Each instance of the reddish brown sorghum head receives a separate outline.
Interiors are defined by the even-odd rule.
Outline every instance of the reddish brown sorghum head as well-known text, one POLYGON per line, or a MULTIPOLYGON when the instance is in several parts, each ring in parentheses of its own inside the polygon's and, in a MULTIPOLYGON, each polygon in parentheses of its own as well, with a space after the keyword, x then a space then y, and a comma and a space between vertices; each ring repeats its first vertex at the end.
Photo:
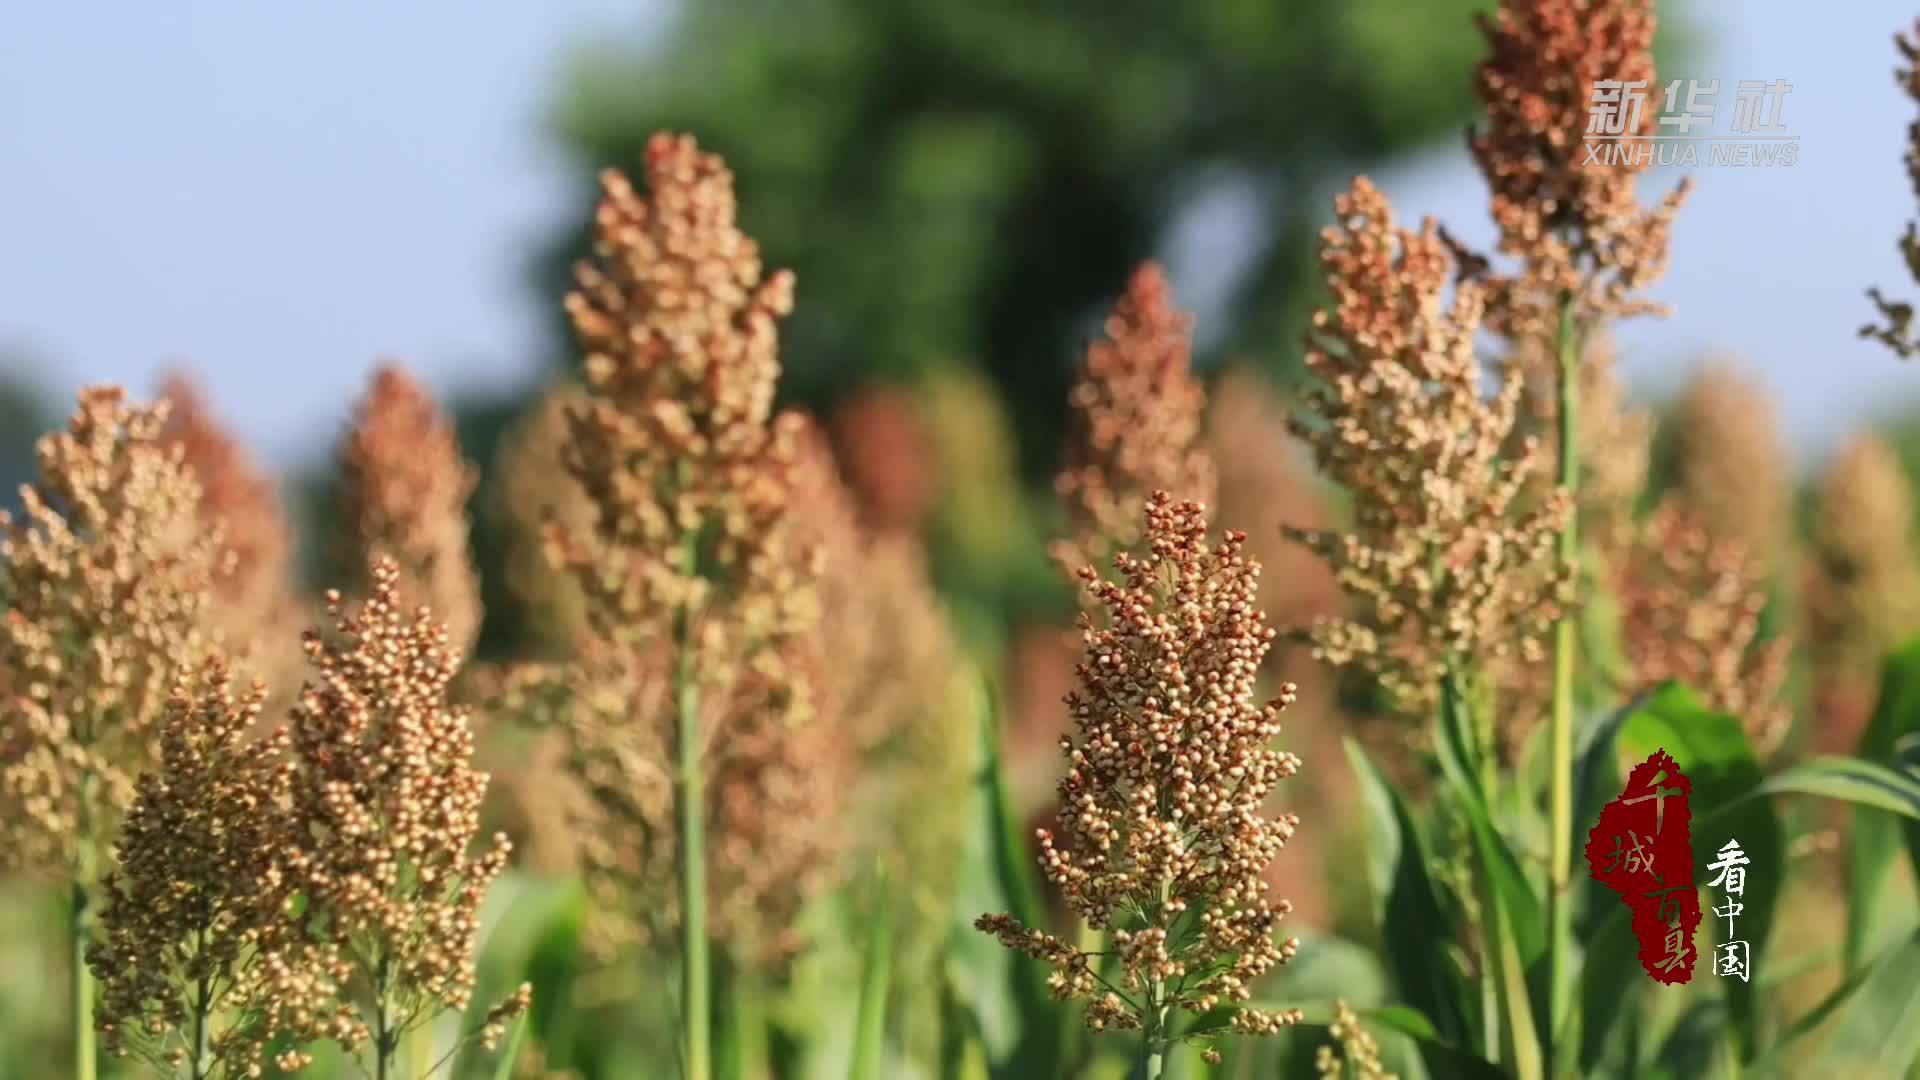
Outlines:
POLYGON ((66 431, 42 438, 37 447, 40 482, 22 489, 22 516, 0 515, 0 685, 11 693, 0 705, 0 860, 72 875, 85 887, 104 869, 108 845, 134 796, 134 778, 158 759, 154 726, 163 712, 176 672, 205 656, 210 600, 232 563, 218 532, 198 524, 199 485, 182 463, 180 450, 161 439, 166 406, 136 407, 116 387, 84 390, 66 431))
MULTIPOLYGON (((1273 938, 1288 901, 1269 901, 1263 874, 1297 827, 1295 815, 1268 816, 1268 800, 1278 782, 1298 771, 1298 758, 1271 747, 1294 687, 1283 685, 1279 699, 1260 705, 1254 697, 1255 674, 1274 636, 1254 602, 1260 568, 1240 554, 1245 536, 1232 532, 1210 545, 1203 508, 1158 492, 1147 502, 1141 551, 1116 555, 1117 581, 1104 581, 1089 567, 1080 576, 1100 614, 1081 617, 1085 651, 1068 704, 1077 730, 1061 742, 1069 765, 1060 785, 1059 835, 1041 830, 1042 865, 1075 914, 1097 929, 1112 929, 1118 972, 1111 984, 1100 974, 1098 958, 1005 915, 983 915, 975 924, 1008 946, 1054 965, 1054 995, 1090 999, 1086 1021, 1091 1029, 1148 1030, 1171 1042, 1163 1021, 1170 1008, 1200 1013, 1246 1001, 1257 978, 1291 958, 1298 942, 1273 938)), ((1297 1014, 1239 1008, 1227 1027, 1187 1033, 1189 1038, 1231 1031, 1269 1035, 1298 1020, 1297 1014)))
POLYGON ((1671 419, 1675 468, 1675 493, 1702 528, 1715 538, 1736 541, 1764 566, 1773 566, 1787 541, 1791 484, 1788 458, 1771 400, 1763 387, 1723 361, 1704 365, 1680 400, 1671 419))
MULTIPOLYGON (((347 528, 341 545, 343 573, 359 574, 378 557, 392 558, 401 571, 403 592, 421 598, 446 622, 455 649, 470 649, 478 634, 482 615, 478 579, 468 550, 470 525, 465 506, 476 485, 477 472, 462 459, 451 422, 440 410, 426 388, 395 364, 379 370, 344 443, 341 460, 341 513, 347 528)), ((362 596, 371 584, 359 579, 348 593, 362 596)))
POLYGON ((1848 443, 1816 482, 1805 594, 1806 625, 1821 721, 1815 734, 1821 751, 1851 749, 1866 722, 1882 660, 1920 626, 1920 567, 1916 567, 1911 487, 1895 450, 1873 435, 1858 435, 1848 443))
POLYGON ((236 697, 224 660, 215 657, 193 675, 182 672, 159 729, 160 762, 138 780, 136 797, 116 842, 119 869, 106 878, 99 939, 86 957, 102 987, 98 1020, 110 1054, 137 1056, 170 1075, 191 1063, 193 1076, 258 1077, 281 1018, 296 1013, 327 1014, 331 1006, 316 979, 293 977, 286 954, 296 925, 289 912, 295 889, 279 865, 288 836, 289 771, 285 730, 248 742, 259 725, 267 691, 260 682, 236 697))
MULTIPOLYGON (((1920 338, 1915 337, 1914 308, 1910 302, 1888 300, 1878 288, 1869 288, 1868 294, 1883 322, 1861 326, 1860 337, 1880 340, 1904 360, 1920 350, 1920 338)), ((1914 35, 1896 34, 1895 44, 1906 63, 1895 72, 1897 82, 1916 105, 1920 105, 1920 23, 1914 35)), ((1897 246, 1910 275, 1920 281, 1920 226, 1910 220, 1897 246)), ((1904 158, 1910 182, 1916 196, 1920 198, 1920 118, 1908 125, 1908 140, 1904 158)))
POLYGON ((234 558, 234 571, 220 582, 211 615, 226 649, 272 688, 297 685, 302 658, 297 647, 303 607, 293 588, 294 535, 270 478, 262 474, 241 445, 220 425, 192 380, 178 373, 167 380, 162 392, 170 407, 162 439, 180 447, 184 462, 202 487, 198 518, 208 528, 217 527, 234 558))
POLYGON ((1740 717, 1763 754, 1778 746, 1791 720, 1790 706, 1781 698, 1788 644, 1784 639, 1757 641, 1760 615, 1766 605, 1764 571, 1737 541, 1716 538, 1691 518, 1683 506, 1669 497, 1642 525, 1640 534, 1616 571, 1616 590, 1620 613, 1620 638, 1625 657, 1629 694, 1675 679, 1699 693, 1710 707, 1740 717))
POLYGON ((1398 706, 1416 711, 1431 703, 1450 658, 1474 668, 1516 653, 1530 661, 1542 655, 1541 639, 1563 606, 1552 546, 1570 511, 1568 495, 1556 489, 1526 506, 1519 497, 1540 472, 1543 458, 1535 439, 1512 440, 1522 384, 1512 377, 1491 401, 1481 395, 1482 368, 1473 350, 1482 312, 1481 292, 1471 283, 1462 285, 1450 311, 1442 306, 1453 262, 1430 220, 1419 233, 1397 230, 1386 198, 1364 177, 1335 202, 1340 224, 1324 235, 1321 257, 1335 305, 1315 316, 1306 363, 1319 382, 1307 399, 1313 418, 1294 424, 1326 476, 1345 487, 1353 502, 1351 531, 1288 530, 1329 563, 1355 607, 1351 618, 1319 618, 1308 633, 1318 658, 1373 673, 1398 706))
POLYGON ((1056 551, 1056 557, 1070 572, 1138 541, 1142 507, 1151 493, 1162 489, 1202 503, 1213 501, 1216 476, 1200 440, 1206 393, 1191 371, 1191 319, 1174 308, 1170 285, 1158 265, 1149 262, 1137 269, 1105 322, 1105 338, 1092 344, 1068 402, 1077 427, 1055 486, 1066 508, 1071 539, 1056 551))
POLYGON ((581 534, 592 528, 594 508, 564 464, 564 450, 570 431, 569 415, 585 406, 586 393, 578 384, 567 380, 551 388, 505 437, 497 456, 490 508, 506 540, 505 577, 518 612, 513 624, 525 638, 528 651, 554 657, 570 656, 590 631, 580 586, 569 570, 553 565, 545 538, 548 521, 570 534, 581 534))
POLYGON ((391 558, 378 558, 370 568, 368 597, 350 613, 338 592, 328 592, 329 632, 309 631, 305 645, 315 673, 291 715, 291 813, 296 833, 284 858, 292 883, 306 899, 301 915, 308 970, 325 972, 356 1012, 351 1024, 331 1022, 320 1032, 351 1050, 372 1038, 376 1054, 390 1054, 407 1028, 431 1022, 442 1010, 464 1011, 475 981, 474 950, 481 901, 508 858, 507 838, 497 835, 478 857, 472 853, 488 777, 472 769, 473 740, 467 709, 448 705, 447 690, 462 661, 446 627, 425 607, 407 611, 398 590, 402 572, 391 558))
POLYGON ((1598 141, 1590 125, 1613 106, 1594 97, 1611 93, 1621 105, 1622 135, 1653 134, 1664 89, 1656 82, 1652 46, 1656 20, 1650 0, 1503 0, 1495 17, 1480 19, 1491 51, 1476 72, 1476 90, 1486 109, 1488 125, 1470 138, 1470 149, 1492 192, 1500 252, 1523 264, 1515 276, 1485 275, 1490 291, 1490 325, 1513 339, 1551 336, 1563 297, 1573 302, 1576 322, 1586 328, 1607 319, 1659 311, 1634 295, 1665 273, 1672 219, 1687 192, 1685 182, 1651 211, 1642 209, 1636 194, 1637 177, 1653 162, 1653 143, 1598 141))
POLYGON ((919 529, 939 493, 931 432, 912 393, 900 388, 878 387, 864 390, 841 404, 832 414, 829 424, 833 444, 848 485, 858 497, 863 519, 879 532, 912 531, 919 529))

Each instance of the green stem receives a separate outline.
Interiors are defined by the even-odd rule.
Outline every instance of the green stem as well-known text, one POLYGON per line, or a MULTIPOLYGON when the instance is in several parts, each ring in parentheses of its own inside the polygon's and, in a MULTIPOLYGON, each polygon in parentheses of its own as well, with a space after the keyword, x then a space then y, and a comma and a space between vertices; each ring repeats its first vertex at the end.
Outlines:
POLYGON ((91 898, 88 885, 77 879, 72 887, 70 902, 70 925, 72 976, 72 1039, 74 1075, 78 1080, 94 1080, 97 1075, 97 1061, 92 976, 85 958, 89 940, 91 898))
MULTIPOLYGON (((687 1080, 711 1080, 711 1013, 704 827, 704 781, 701 769, 700 690, 696 668, 691 612, 681 610, 676 627, 678 658, 675 686, 678 712, 677 777, 681 840, 679 863, 683 930, 682 971, 682 1005, 685 1027, 685 1064, 687 1080)), ((695 538, 690 536, 686 545, 687 571, 692 571, 695 538)))
MULTIPOLYGON (((203 1080, 211 1074, 211 1063, 207 1060, 210 1016, 212 1009, 211 975, 202 975, 197 984, 194 1002, 192 1059, 190 1068, 192 1080, 203 1080)), ((195 958, 203 963, 206 951, 206 930, 204 924, 197 933, 195 958)))
POLYGON ((1145 1019, 1142 1049, 1142 1074, 1145 1080, 1161 1080, 1164 1071, 1166 1044, 1164 1033, 1167 1008, 1159 1002, 1159 985, 1156 981, 1150 993, 1145 1019))
MULTIPOLYGON (((1550 733, 1551 788, 1550 885, 1547 896, 1549 935, 1549 1005, 1545 1034, 1548 1075, 1556 1075, 1559 1063, 1554 1043, 1568 1010, 1571 972, 1570 895, 1573 831, 1573 703, 1576 622, 1568 611, 1555 624, 1552 710, 1550 733)), ((1579 342, 1571 298, 1562 298, 1557 338, 1559 485, 1576 500, 1581 476, 1578 446, 1579 342)), ((1572 580, 1578 569, 1577 506, 1570 509, 1566 527, 1559 537, 1558 554, 1561 568, 1572 580)))
POLYGON ((387 1080, 391 1075, 399 1041, 399 1033, 393 1029, 389 1013, 388 958, 382 949, 374 975, 373 997, 375 1009, 374 1024, 375 1080, 387 1080))

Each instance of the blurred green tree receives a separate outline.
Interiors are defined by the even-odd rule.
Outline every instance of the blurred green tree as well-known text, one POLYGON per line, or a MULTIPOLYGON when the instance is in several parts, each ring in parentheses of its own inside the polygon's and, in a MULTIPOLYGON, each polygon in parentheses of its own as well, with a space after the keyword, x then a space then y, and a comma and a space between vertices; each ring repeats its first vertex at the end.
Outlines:
MULTIPOLYGON (((1492 6, 1467 0, 1213 0, 1192 4, 1078 0, 704 0, 686 5, 664 35, 590 44, 566 69, 553 120, 562 143, 582 166, 583 186, 600 166, 632 167, 655 129, 688 130, 727 158, 740 178, 745 228, 761 240, 769 262, 798 272, 800 307, 786 328, 787 393, 801 403, 823 408, 856 382, 912 377, 927 365, 977 359, 1001 388, 1020 434, 1021 470, 1032 479, 1050 470, 1059 444, 1069 374, 1094 321, 1138 261, 1162 249, 1179 214, 1218 183, 1251 195, 1242 232, 1253 257, 1238 273, 1225 324, 1207 328, 1213 352, 1250 351, 1289 373, 1301 318, 1314 302, 1312 248, 1332 182, 1463 128, 1471 118, 1470 73, 1484 46, 1468 12, 1492 6)), ((557 295, 586 234, 572 226, 539 261, 540 289, 557 295)))

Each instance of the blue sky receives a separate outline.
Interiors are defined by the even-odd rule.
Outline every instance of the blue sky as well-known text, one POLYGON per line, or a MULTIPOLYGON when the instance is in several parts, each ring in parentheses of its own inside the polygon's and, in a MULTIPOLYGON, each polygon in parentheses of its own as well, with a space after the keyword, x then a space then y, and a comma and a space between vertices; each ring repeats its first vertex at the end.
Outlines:
MULTIPOLYGON (((0 5, 0 351, 53 396, 104 380, 152 391, 162 370, 183 361, 204 376, 216 407, 257 451, 282 468, 306 460, 330 444, 377 359, 398 356, 448 394, 516 386, 536 372, 548 316, 526 284, 528 245, 574 214, 575 183, 541 135, 541 116, 566 44, 596 33, 643 33, 663 16, 656 0, 559 0, 545 4, 345 3, 306 9, 215 0, 174 5, 0 5)), ((1920 367, 1852 336, 1867 315, 1866 284, 1915 295, 1892 245, 1915 207, 1899 157, 1913 108, 1894 86, 1891 36, 1913 13, 1880 0, 1809 9, 1774 0, 1692 5, 1707 47, 1672 77, 1720 79, 1722 111, 1737 80, 1785 78, 1793 84, 1783 120, 1801 137, 1800 162, 1789 168, 1702 168, 1674 236, 1674 269, 1656 292, 1678 309, 1671 321, 1632 325, 1620 334, 1635 388, 1656 395, 1680 382, 1700 354, 1717 349, 1766 380, 1804 463, 1873 411, 1920 401, 1920 367)), ((1457 145, 1448 144, 1379 178, 1405 215, 1436 214, 1469 240, 1489 239, 1483 191, 1457 145)), ((1189 247, 1173 271, 1208 256, 1189 247)))

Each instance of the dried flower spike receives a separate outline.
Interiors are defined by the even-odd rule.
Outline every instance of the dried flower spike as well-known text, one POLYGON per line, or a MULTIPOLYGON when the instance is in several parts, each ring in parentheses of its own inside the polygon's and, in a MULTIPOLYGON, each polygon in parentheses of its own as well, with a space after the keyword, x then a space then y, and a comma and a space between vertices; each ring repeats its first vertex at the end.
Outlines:
POLYGON ((330 1022, 308 1035, 332 1038, 351 1050, 370 1040, 375 1057, 388 1061, 410 1028, 432 1021, 441 1010, 465 1011, 475 982, 474 948, 482 899, 508 858, 507 838, 498 835, 476 859, 471 855, 488 778, 470 767, 474 743, 467 709, 448 705, 446 692, 462 661, 446 628, 425 607, 408 614, 399 595, 400 568, 392 559, 379 558, 370 567, 370 593, 360 609, 349 614, 338 591, 327 594, 332 633, 309 632, 305 644, 315 675, 292 714, 292 812, 298 833, 287 856, 288 872, 305 899, 306 970, 326 972, 341 998, 356 1011, 351 1023, 330 1022))
POLYGON ((1483 398, 1475 339, 1481 324, 1482 294, 1473 283, 1462 284, 1450 311, 1443 307, 1452 261, 1431 220, 1417 233, 1397 229, 1387 199, 1363 176, 1335 203, 1340 225, 1325 232, 1321 254, 1335 306, 1315 315, 1306 364, 1320 382, 1308 396, 1314 422, 1293 425, 1327 476, 1347 489, 1354 509, 1351 532, 1288 530, 1329 563, 1356 608, 1351 618, 1321 618, 1306 632, 1319 659, 1373 673, 1398 707, 1416 713, 1431 705, 1450 660, 1471 669, 1516 654, 1531 664, 1543 656, 1543 638, 1563 606, 1563 579, 1552 548, 1570 513, 1570 495, 1556 488, 1528 505, 1520 498, 1543 468, 1543 453, 1535 438, 1513 438, 1522 383, 1511 375, 1493 399, 1483 398))
POLYGON ((205 656, 210 599, 233 563, 217 531, 199 524, 200 486, 182 463, 180 450, 161 439, 166 406, 136 407, 116 387, 84 390, 66 431, 43 438, 37 445, 40 483, 22 489, 23 516, 0 515, 0 685, 12 688, 0 717, 0 860, 67 875, 84 890, 106 869, 108 846, 134 797, 134 778, 159 758, 154 732, 177 672, 205 656))
POLYGON ((1068 703, 1077 731, 1062 741, 1069 768, 1060 783, 1059 835, 1041 830, 1041 863, 1076 915, 1096 929, 1112 929, 1116 966, 1109 980, 1099 957, 1005 915, 982 915, 975 925, 1009 947, 1052 964, 1055 996, 1090 1000, 1086 1021, 1091 1030, 1141 1030, 1154 1061, 1176 1040, 1217 1033, 1272 1034, 1299 1020, 1297 1013, 1238 1008, 1226 1028, 1177 1035, 1168 1025, 1171 1009, 1202 1013, 1248 1001, 1254 981, 1292 957, 1298 941, 1273 937, 1290 903, 1269 901, 1263 874, 1298 826, 1295 815, 1268 816, 1267 802, 1276 785, 1300 767, 1296 756, 1272 748, 1281 712, 1295 695, 1291 684, 1264 706, 1253 697, 1257 669, 1274 636, 1254 606, 1259 567, 1240 554, 1245 536, 1232 532, 1210 547, 1203 507, 1156 492, 1146 505, 1143 550, 1115 556, 1118 581, 1104 581, 1089 567, 1080 576, 1101 615, 1082 614, 1084 653, 1068 703))
MULTIPOLYGON (((1911 302, 1890 300, 1877 288, 1869 288, 1868 294, 1883 322, 1861 326, 1860 337, 1881 341, 1903 359, 1912 357, 1920 348, 1920 339, 1915 332, 1915 310, 1911 302)), ((1915 35, 1895 34, 1895 45, 1906 63, 1895 72, 1897 82, 1916 105, 1920 105, 1920 23, 1916 23, 1915 35)), ((1910 220, 1897 245, 1910 276, 1920 281, 1920 225, 1910 220)), ((1916 197, 1920 197, 1920 117, 1908 125, 1908 139, 1904 159, 1910 182, 1916 197)))
MULTIPOLYGON (((442 414, 427 389, 395 364, 379 370, 342 448, 340 496, 342 519, 348 526, 341 545, 343 572, 358 576, 374 558, 392 558, 401 571, 403 592, 422 599, 447 623, 454 648, 468 651, 478 636, 482 614, 478 577, 471 562, 466 504, 476 485, 477 472, 462 459, 451 422, 442 414)), ((372 583, 356 579, 348 594, 362 596, 372 583)))
POLYGON ((284 729, 249 743, 249 733, 258 728, 267 692, 260 682, 236 698, 224 660, 215 657, 193 675, 181 673, 160 729, 161 762, 138 779, 137 794, 117 842, 118 870, 105 879, 100 941, 88 951, 88 962, 103 989, 97 1018, 110 1054, 138 1057, 169 1075, 248 1077, 260 1075, 279 1017, 327 1006, 300 992, 311 983, 278 978, 295 928, 287 911, 295 893, 279 862, 287 839, 288 739, 284 729))
POLYGON ((1191 319, 1173 308, 1170 286, 1158 265, 1148 262, 1137 269, 1105 323, 1105 338, 1092 344, 1068 402, 1078 428, 1069 446, 1067 466, 1056 480, 1057 491, 1067 509, 1072 540, 1056 550, 1056 558, 1071 573, 1087 563, 1102 563, 1111 552, 1137 542, 1142 511, 1151 492, 1164 489, 1182 498, 1209 504, 1214 499, 1215 471, 1201 440, 1206 393, 1191 371, 1191 319))

